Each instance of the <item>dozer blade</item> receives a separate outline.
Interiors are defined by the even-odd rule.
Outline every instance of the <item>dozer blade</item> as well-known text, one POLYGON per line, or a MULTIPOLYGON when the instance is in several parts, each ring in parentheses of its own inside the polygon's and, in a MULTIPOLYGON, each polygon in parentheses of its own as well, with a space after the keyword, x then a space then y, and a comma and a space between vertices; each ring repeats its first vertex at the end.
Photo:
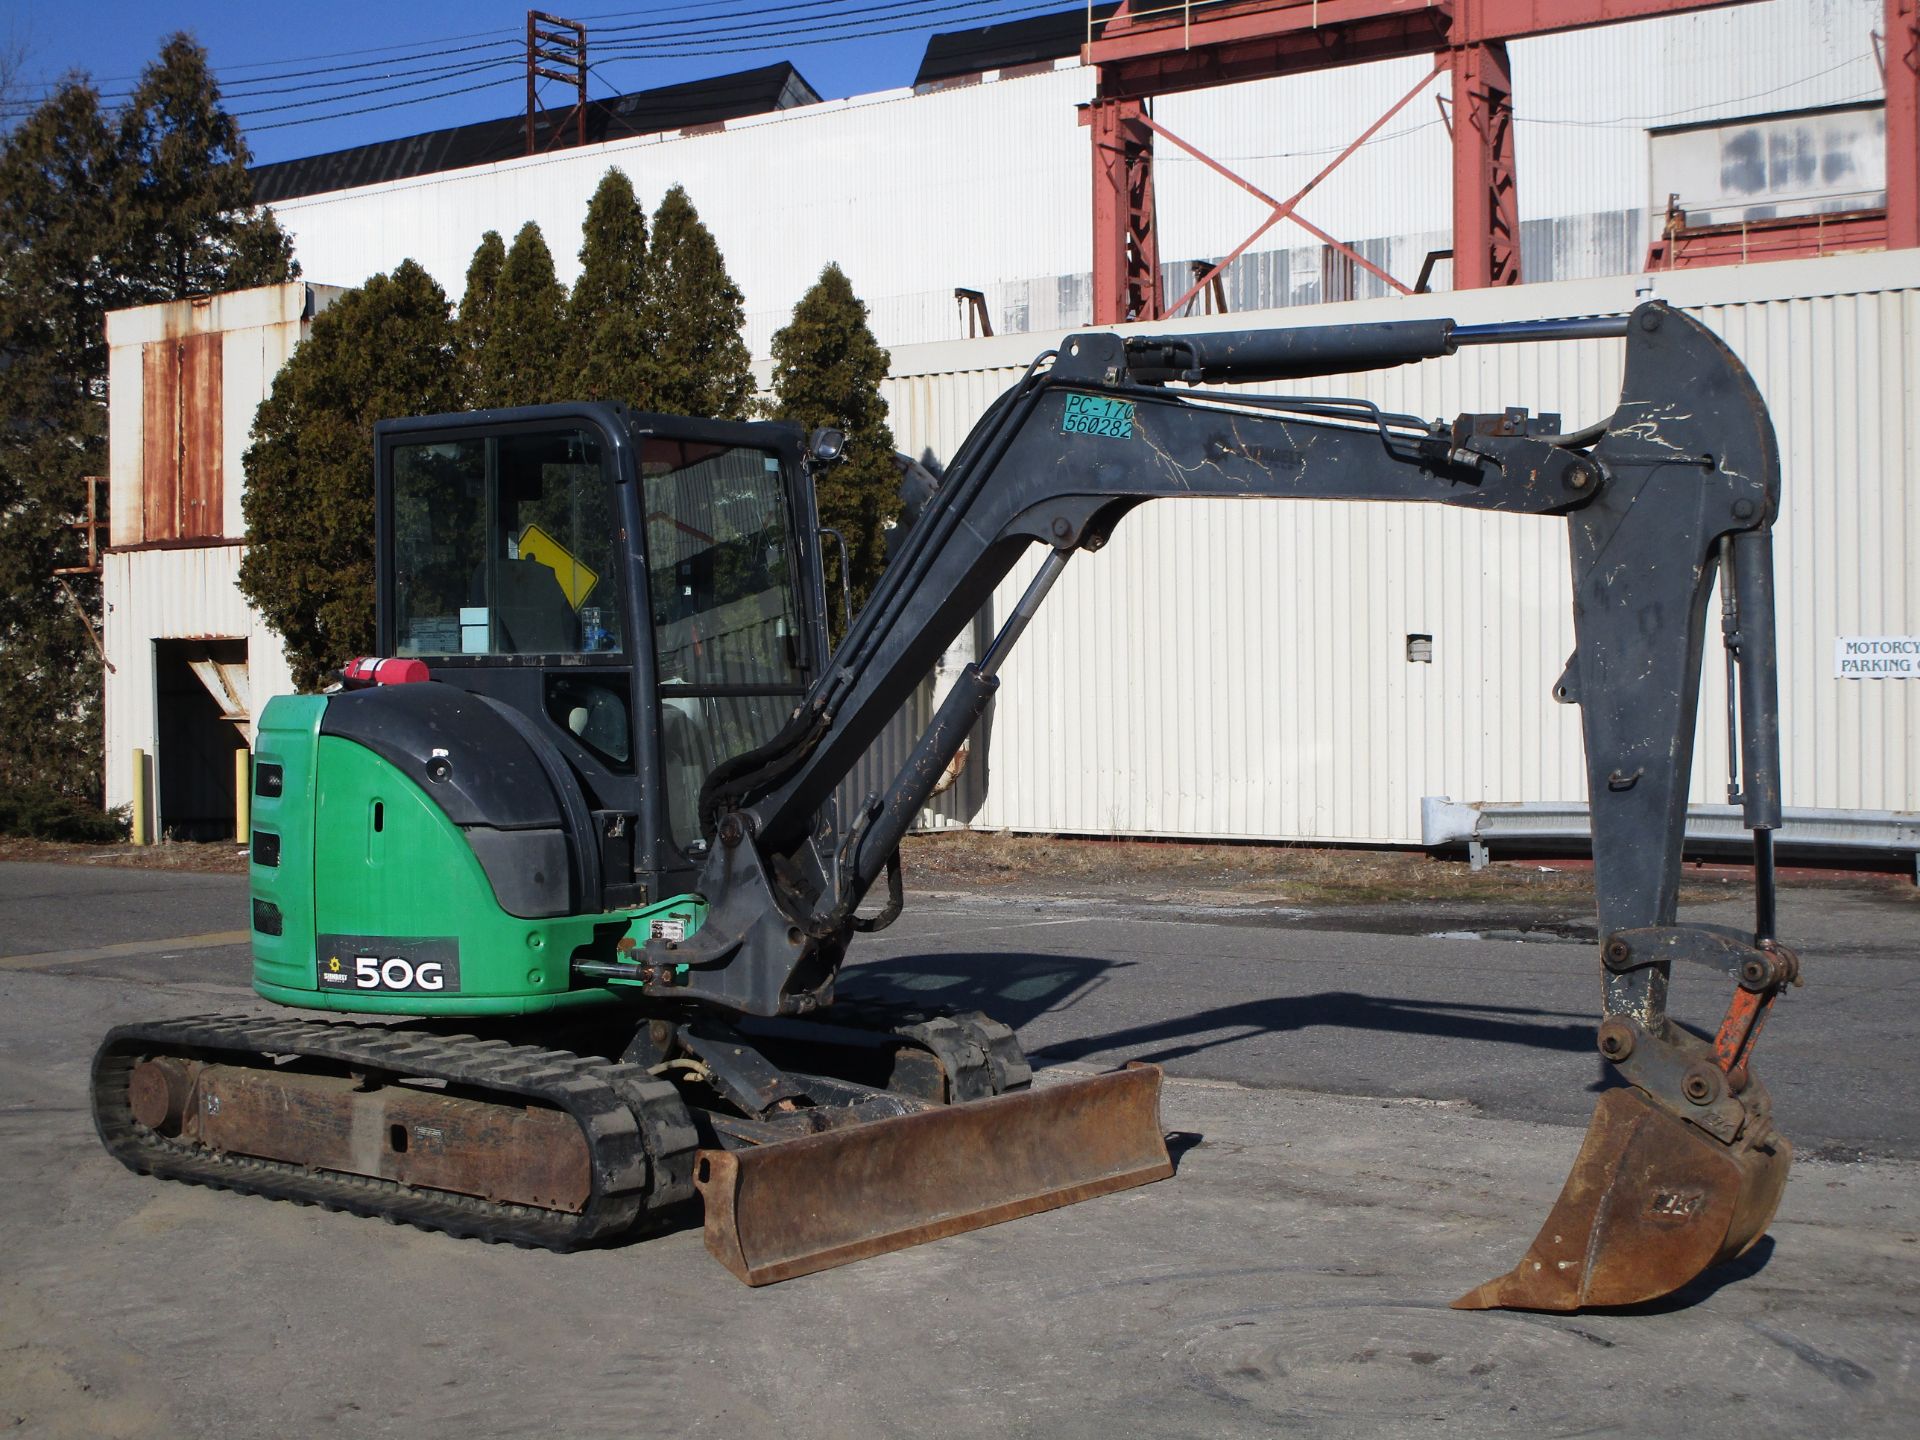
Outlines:
POLYGON ((1557 1312, 1641 1303, 1673 1293, 1714 1264, 1742 1254, 1765 1233, 1779 1203, 1791 1162, 1791 1146, 1775 1133, 1756 1144, 1725 1145, 1651 1101, 1637 1089, 1619 1088, 1602 1094, 1575 1164, 1552 1211, 1522 1262, 1512 1272, 1482 1285, 1452 1303, 1459 1309, 1503 1308, 1557 1312))
POLYGON ((701 1151, 694 1173, 705 1204, 705 1239, 711 1253, 750 1286, 771 1283, 1167 1178, 1174 1170, 1159 1123, 1160 1068, 1137 1063, 1124 1070, 1072 1082, 914 1113, 740 1151, 701 1151))

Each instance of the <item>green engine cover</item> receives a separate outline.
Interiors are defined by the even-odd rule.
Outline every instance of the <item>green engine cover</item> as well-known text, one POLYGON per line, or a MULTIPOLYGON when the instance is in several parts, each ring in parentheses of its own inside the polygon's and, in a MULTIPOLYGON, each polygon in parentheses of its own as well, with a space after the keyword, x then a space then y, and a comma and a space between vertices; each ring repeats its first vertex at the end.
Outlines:
POLYGON ((575 980, 570 965, 577 953, 612 960, 618 940, 630 935, 643 943, 657 927, 674 937, 694 933, 705 913, 702 901, 687 895, 639 909, 536 920, 518 919, 500 908, 484 870, 459 829, 415 783, 378 755, 346 738, 319 734, 325 696, 275 697, 264 710, 255 752, 251 881, 255 991, 286 1005, 342 1011, 443 1016, 510 1016, 615 1000, 621 987, 575 980))

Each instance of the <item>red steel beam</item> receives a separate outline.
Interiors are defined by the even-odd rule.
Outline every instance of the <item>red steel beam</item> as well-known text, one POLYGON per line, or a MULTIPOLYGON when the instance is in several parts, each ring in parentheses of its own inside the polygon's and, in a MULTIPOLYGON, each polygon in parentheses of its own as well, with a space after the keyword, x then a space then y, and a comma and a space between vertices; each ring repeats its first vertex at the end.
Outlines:
POLYGON ((1920 0, 1885 0, 1885 79, 1887 243, 1890 248, 1920 247, 1920 0))
POLYGON ((1127 29, 1125 9, 1109 21, 1101 36, 1083 49, 1083 61, 1101 66, 1100 94, 1112 98, 1140 98, 1434 52, 1445 47, 1451 16, 1443 6, 1393 0, 1325 0, 1321 24, 1306 23, 1296 12, 1310 12, 1311 5, 1255 6, 1255 13, 1208 17, 1211 12, 1197 12, 1190 33, 1150 15, 1153 25, 1127 29))
POLYGON ((1095 101, 1082 109, 1082 122, 1091 128, 1094 235, 1093 296, 1095 324, 1165 318, 1160 286, 1153 176, 1152 131, 1141 100, 1095 101))
POLYGON ((1519 215, 1514 154, 1512 83, 1506 45, 1491 43, 1464 46, 1450 52, 1453 96, 1453 288, 1457 290, 1518 284, 1521 280, 1519 215))
POLYGON ((1130 0, 1082 50, 1083 62, 1101 66, 1101 95, 1137 98, 1436 51, 1453 46, 1488 43, 1745 4, 1754 0, 1248 0, 1195 7, 1176 0, 1130 0))
POLYGON ((1727 7, 1753 0, 1454 0, 1453 8, 1463 24, 1455 39, 1458 44, 1510 40, 1727 7))
MULTIPOLYGON (((1152 247, 1151 130, 1130 139, 1115 103, 1130 103, 1144 119, 1143 101, 1158 95, 1418 54, 1447 53, 1455 78, 1454 159, 1455 287, 1516 283, 1520 277, 1517 187, 1513 150, 1511 79, 1502 42, 1531 36, 1727 7, 1753 0, 1230 0, 1198 5, 1182 0, 1127 0, 1082 50, 1083 62, 1100 67, 1097 98, 1085 111, 1094 132, 1095 322, 1101 324, 1158 313, 1157 251, 1152 247)), ((1920 244, 1919 110, 1914 66, 1920 54, 1912 17, 1919 0, 1886 0, 1889 37, 1888 94, 1889 214, 1896 243, 1920 244)))
MULTIPOLYGON (((1262 234, 1283 219, 1291 219, 1324 243, 1346 254, 1357 264, 1403 294, 1413 293, 1409 288, 1355 250, 1297 214, 1294 207, 1306 191, 1301 192, 1288 202, 1280 202, 1183 139, 1154 122, 1147 120, 1153 131, 1272 208, 1268 218, 1222 262, 1222 267, 1236 258, 1262 234)), ((1177 312, 1200 286, 1196 285, 1170 309, 1177 312)))
MULTIPOLYGON (((1238 259, 1255 241, 1283 219, 1293 218, 1305 228, 1314 229, 1294 213, 1300 202, 1429 85, 1441 67, 1437 66, 1381 115, 1285 202, 1278 202, 1230 170, 1148 119, 1150 128, 1272 207, 1270 215, 1222 260, 1197 279, 1188 291, 1169 308, 1172 313, 1179 313, 1200 290, 1217 281, 1228 265, 1238 259)), ((1408 288, 1341 242, 1329 242, 1402 293, 1412 293, 1408 288)))

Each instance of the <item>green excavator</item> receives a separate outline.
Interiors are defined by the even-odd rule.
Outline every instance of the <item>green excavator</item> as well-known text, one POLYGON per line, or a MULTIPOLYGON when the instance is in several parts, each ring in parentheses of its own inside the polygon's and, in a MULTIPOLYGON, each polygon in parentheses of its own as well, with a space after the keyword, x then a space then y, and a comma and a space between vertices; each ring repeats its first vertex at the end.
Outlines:
POLYGON ((255 990, 270 1001, 356 1020, 199 1016, 115 1028, 94 1059, 91 1104, 104 1145, 134 1171, 524 1245, 568 1248, 683 1223, 702 1205, 709 1248, 749 1284, 772 1281, 1168 1177, 1154 1066, 1036 1086, 1014 1033, 993 1018, 835 1000, 848 947, 901 913, 900 843, 994 694, 1003 661, 1072 555, 1099 550, 1129 509, 1157 497, 1412 501, 1557 518, 1568 527, 1577 648, 1554 694, 1582 711, 1590 785, 1604 1015, 1597 1043, 1613 1074, 1560 1200, 1520 1266, 1455 1303, 1557 1310, 1632 1303, 1671 1292, 1766 1231, 1791 1162, 1749 1058, 1764 1016, 1799 964, 1774 937, 1771 835, 1780 818, 1771 544, 1780 469, 1767 409, 1737 357, 1693 319, 1651 302, 1629 316, 1481 327, 1436 320, 1325 328, 1069 338, 996 402, 910 514, 873 596, 832 649, 814 480, 844 443, 834 432, 674 418, 592 403, 395 420, 376 427, 378 661, 356 662, 329 693, 274 698, 262 714, 254 760, 250 881, 255 990), (1511 407, 1429 422, 1356 400, 1284 393, 1288 381, 1438 359, 1468 345, 1625 338, 1624 390, 1614 415, 1581 430, 1511 407), (1742 804, 1754 839, 1759 911, 1750 934, 1676 925, 1676 896, 1709 598, 1719 582, 1742 804), (999 581, 1036 545, 1043 562, 982 657, 965 669, 887 789, 848 802, 845 781, 999 581), (1739 978, 1724 1026, 1710 1039, 1671 1022, 1664 1002, 1673 961, 1706 959, 1739 978))

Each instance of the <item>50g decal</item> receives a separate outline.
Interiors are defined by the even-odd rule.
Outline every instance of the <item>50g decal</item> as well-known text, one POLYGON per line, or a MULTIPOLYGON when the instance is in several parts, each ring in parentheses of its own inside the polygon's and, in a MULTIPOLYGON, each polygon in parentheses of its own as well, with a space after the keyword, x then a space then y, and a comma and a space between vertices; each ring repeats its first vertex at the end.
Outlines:
POLYGON ((324 935, 317 936, 316 968, 318 990, 369 994, 456 994, 460 988, 458 940, 450 937, 413 937, 324 935))
POLYGON ((444 968, 439 961, 422 961, 417 964, 404 957, 390 957, 384 960, 371 956, 355 956, 352 973, 354 989, 370 989, 439 991, 446 988, 444 968))

